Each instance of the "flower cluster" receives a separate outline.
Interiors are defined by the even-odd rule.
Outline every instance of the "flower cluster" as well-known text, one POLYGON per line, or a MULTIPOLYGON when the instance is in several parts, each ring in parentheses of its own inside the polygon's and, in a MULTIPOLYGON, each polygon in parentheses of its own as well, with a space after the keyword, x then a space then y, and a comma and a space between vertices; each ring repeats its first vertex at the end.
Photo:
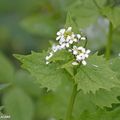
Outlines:
POLYGON ((89 57, 90 50, 87 50, 81 46, 80 47, 74 46, 73 45, 72 53, 75 57, 76 61, 71 64, 76 65, 78 65, 78 63, 82 62, 83 65, 86 65, 87 64, 85 60, 85 59, 89 57))
POLYGON ((86 40, 86 37, 81 36, 80 34, 76 34, 73 32, 72 31, 72 27, 68 27, 67 29, 60 29, 57 33, 57 35, 56 40, 58 41, 58 45, 53 45, 52 47, 52 51, 48 54, 50 55, 46 56, 46 64, 49 64, 49 60, 54 54, 56 52, 60 50, 65 49, 72 53, 74 55, 75 61, 71 64, 75 65, 77 65, 81 62, 84 66, 85 65, 87 64, 85 60, 87 58, 88 58, 90 51, 91 50, 87 50, 83 47, 79 47, 75 46, 75 44, 80 42, 82 40, 86 40))

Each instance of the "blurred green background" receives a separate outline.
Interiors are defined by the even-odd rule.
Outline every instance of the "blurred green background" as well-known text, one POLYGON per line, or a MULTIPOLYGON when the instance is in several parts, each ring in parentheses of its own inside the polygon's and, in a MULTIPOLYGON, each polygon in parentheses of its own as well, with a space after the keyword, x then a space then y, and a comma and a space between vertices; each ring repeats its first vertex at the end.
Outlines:
MULTIPOLYGON (((69 19, 67 14, 69 6, 74 5, 75 1, 71 0, 0 0, 0 106, 1 114, 7 114, 11 115, 11 120, 55 120, 56 117, 60 118, 60 116, 65 114, 66 110, 67 103, 71 89, 64 85, 69 81, 65 81, 60 89, 54 93, 52 92, 46 92, 46 89, 42 89, 34 82, 34 78, 32 78, 28 72, 20 68, 20 64, 13 56, 13 54, 30 54, 31 50, 38 51, 48 48, 50 40, 55 41, 56 33, 60 28, 64 27, 66 22, 66 18, 69 19)), ((100 55, 104 52, 107 39, 108 27, 108 20, 99 17, 99 19, 95 22, 84 29, 80 29, 87 35, 89 42, 88 47, 94 51, 100 50, 100 55)), ((120 46, 120 27, 118 27, 114 30, 113 39, 114 43, 113 44, 111 52, 113 56, 118 56, 120 49, 119 44, 120 46)), ((107 0, 106 4, 117 6, 120 4, 120 0, 107 0)), ((71 83, 68 85, 71 86, 71 83)))

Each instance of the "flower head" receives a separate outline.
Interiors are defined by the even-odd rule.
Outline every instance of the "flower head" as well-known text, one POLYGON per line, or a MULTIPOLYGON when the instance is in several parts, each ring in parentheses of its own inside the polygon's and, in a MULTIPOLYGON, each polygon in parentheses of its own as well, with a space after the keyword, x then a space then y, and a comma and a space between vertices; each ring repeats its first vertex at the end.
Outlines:
POLYGON ((73 54, 76 61, 73 62, 72 65, 79 65, 80 61, 83 65, 86 65, 87 64, 85 60, 85 59, 89 57, 90 50, 87 50, 83 47, 82 46, 78 47, 75 45, 81 41, 79 40, 86 40, 86 37, 79 35, 81 34, 76 34, 72 31, 72 27, 68 27, 67 29, 61 29, 57 32, 57 36, 56 39, 58 42, 58 43, 56 46, 55 43, 52 47, 51 51, 47 57, 46 55, 46 64, 49 64, 49 60, 54 54, 56 52, 60 50, 65 49, 69 52, 73 54))
POLYGON ((83 65, 86 65, 87 64, 85 60, 85 59, 89 57, 90 50, 86 50, 86 49, 80 46, 81 47, 73 46, 72 53, 75 57, 76 61, 72 63, 74 64, 72 65, 78 65, 74 63, 76 62, 80 63, 81 61, 83 65))
POLYGON ((59 41, 59 44, 67 48, 68 48, 75 42, 79 42, 79 41, 81 37, 81 35, 79 34, 74 34, 74 32, 72 32, 72 27, 68 27, 67 29, 61 29, 57 32, 57 36, 56 40, 59 41))

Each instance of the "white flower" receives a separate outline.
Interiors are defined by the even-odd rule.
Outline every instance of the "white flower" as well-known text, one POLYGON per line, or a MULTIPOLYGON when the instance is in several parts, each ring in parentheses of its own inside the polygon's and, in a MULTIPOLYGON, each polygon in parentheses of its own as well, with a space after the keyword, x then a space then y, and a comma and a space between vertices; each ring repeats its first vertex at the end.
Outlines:
POLYGON ((72 52, 74 56, 75 54, 75 58, 77 62, 81 62, 84 66, 85 65, 87 64, 85 60, 85 59, 89 57, 90 50, 85 50, 85 48, 84 48, 80 46, 81 47, 74 46, 73 47, 72 52))
POLYGON ((66 38, 67 33, 69 37, 69 34, 71 34, 72 27, 68 27, 68 29, 67 30, 63 29, 61 29, 57 32, 57 36, 56 40, 60 40, 60 42, 64 42, 66 38))
POLYGON ((69 28, 65 31, 70 32, 71 32, 72 28, 73 27, 67 27, 69 28))
POLYGON ((82 35, 78 34, 76 35, 79 40, 81 37, 81 36, 82 35))
POLYGON ((86 37, 81 37, 81 40, 86 40, 86 37))
POLYGON ((55 39, 57 40, 61 39, 64 35, 65 31, 65 29, 59 29, 61 30, 57 32, 58 37, 55 39))
POLYGON ((58 42, 58 44, 56 45, 54 44, 51 49, 51 51, 47 57, 46 55, 46 64, 49 64, 49 60, 54 54, 55 53, 60 50, 65 49, 69 52, 73 54, 76 61, 73 62, 72 65, 79 65, 79 63, 83 63, 81 64, 85 65, 88 63, 84 60, 89 57, 90 50, 86 50, 84 47, 80 46, 78 47, 74 45, 78 45, 76 44, 80 42, 80 40, 86 40, 86 37, 84 37, 79 34, 74 34, 74 32, 72 32, 72 27, 68 27, 67 29, 61 29, 57 32, 57 36, 56 39, 58 42))
POLYGON ((47 62, 46 60, 46 64, 49 64, 48 60, 47 62))
POLYGON ((87 64, 85 60, 83 60, 82 63, 84 66, 87 64))

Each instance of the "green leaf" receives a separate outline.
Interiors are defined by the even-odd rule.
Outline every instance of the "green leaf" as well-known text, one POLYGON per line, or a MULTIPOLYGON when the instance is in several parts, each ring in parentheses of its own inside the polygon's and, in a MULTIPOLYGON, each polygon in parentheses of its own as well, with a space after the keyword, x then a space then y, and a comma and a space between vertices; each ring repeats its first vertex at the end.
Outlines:
POLYGON ((14 69, 10 61, 1 53, 0 54, 0 81, 1 83, 10 82, 13 80, 14 74, 14 69))
POLYGON ((119 120, 120 118, 120 113, 119 115, 120 109, 120 107, 116 108, 116 109, 111 111, 107 111, 103 109, 98 109, 94 112, 89 111, 87 110, 85 111, 81 114, 79 119, 82 120, 119 120))
POLYGON ((111 88, 118 87, 120 84, 120 83, 116 76, 116 73, 112 71, 109 67, 109 65, 102 56, 97 56, 97 54, 95 54, 93 55, 88 58, 87 65, 85 66, 80 66, 80 68, 79 68, 77 73, 75 77, 76 83, 78 83, 78 90, 81 89, 86 93, 90 92, 90 91, 94 93, 101 88, 105 89, 106 90, 110 90, 111 88))
POLYGON ((72 26, 72 30, 77 33, 78 31, 79 33, 79 31, 78 27, 73 18, 72 18, 70 13, 68 11, 67 15, 65 27, 68 28, 66 27, 72 26))
POLYGON ((117 98, 120 94, 120 88, 114 88, 109 91, 102 89, 101 89, 94 94, 91 93, 89 94, 88 95, 90 99, 93 103, 101 108, 106 107, 112 107, 112 104, 115 103, 120 103, 120 102, 117 98))
POLYGON ((73 68, 75 68, 72 64, 73 61, 71 61, 67 63, 61 66, 63 67, 60 68, 64 68, 72 77, 74 77, 75 69, 73 68))
POLYGON ((112 23, 114 28, 118 28, 116 27, 120 26, 120 15, 119 17, 120 11, 120 7, 119 6, 117 7, 112 8, 108 6, 106 7, 105 7, 101 10, 103 15, 107 17, 112 23))
MULTIPOLYGON (((78 28, 83 28, 87 27, 92 24, 96 21, 99 15, 98 9, 94 3, 93 1, 89 0, 77 0, 77 2, 76 2, 72 5, 70 7, 69 11, 72 21, 73 19, 76 24, 77 24, 78 28)), ((65 23, 70 25, 72 23, 65 23)), ((68 20, 67 22, 69 22, 68 20)), ((74 27, 73 25, 72 27, 74 27)))
POLYGON ((116 57, 116 58, 110 60, 110 68, 117 73, 117 76, 120 81, 120 57, 116 57))
POLYGON ((34 111, 33 104, 31 100, 22 90, 17 88, 14 88, 7 93, 5 95, 3 99, 3 104, 4 102, 5 109, 7 112, 7 113, 11 115, 12 120, 32 120, 33 118, 34 111))
POLYGON ((61 84, 61 80, 68 79, 70 79, 67 73, 62 69, 63 70, 59 69, 58 70, 58 65, 57 65, 54 63, 53 63, 46 65, 45 63, 45 59, 46 53, 38 53, 32 52, 32 54, 30 55, 24 56, 26 55, 15 55, 17 59, 18 58, 23 64, 22 63, 22 67, 26 69, 30 72, 32 76, 36 78, 36 82, 40 84, 43 89, 44 87, 48 89, 49 90, 56 90, 57 87, 61 84))

